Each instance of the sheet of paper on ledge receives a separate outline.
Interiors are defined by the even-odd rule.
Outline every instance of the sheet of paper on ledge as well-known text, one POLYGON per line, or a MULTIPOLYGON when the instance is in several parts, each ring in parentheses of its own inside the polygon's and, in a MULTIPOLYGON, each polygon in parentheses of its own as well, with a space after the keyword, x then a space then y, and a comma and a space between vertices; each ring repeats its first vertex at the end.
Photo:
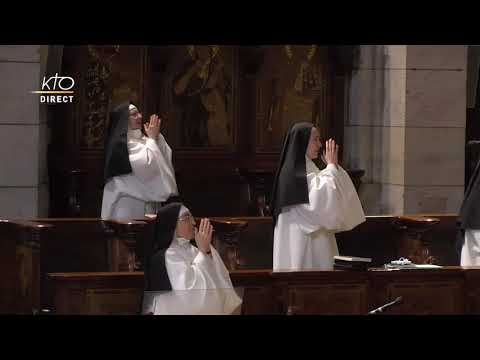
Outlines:
POLYGON ((441 266, 429 264, 416 264, 400 265, 396 265, 386 264, 385 267, 388 270, 397 270, 416 269, 438 269, 443 267, 441 266))
POLYGON ((442 266, 435 265, 429 264, 415 264, 415 268, 426 269, 442 268, 442 266))

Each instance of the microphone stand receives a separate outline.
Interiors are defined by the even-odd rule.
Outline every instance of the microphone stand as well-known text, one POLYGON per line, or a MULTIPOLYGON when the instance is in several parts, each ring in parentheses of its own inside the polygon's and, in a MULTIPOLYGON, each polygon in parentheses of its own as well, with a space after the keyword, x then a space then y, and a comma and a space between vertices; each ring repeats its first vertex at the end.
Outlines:
POLYGON ((382 313, 387 309, 393 306, 402 302, 403 298, 401 296, 399 297, 398 297, 393 301, 386 304, 369 312, 368 315, 374 315, 380 313, 382 313))

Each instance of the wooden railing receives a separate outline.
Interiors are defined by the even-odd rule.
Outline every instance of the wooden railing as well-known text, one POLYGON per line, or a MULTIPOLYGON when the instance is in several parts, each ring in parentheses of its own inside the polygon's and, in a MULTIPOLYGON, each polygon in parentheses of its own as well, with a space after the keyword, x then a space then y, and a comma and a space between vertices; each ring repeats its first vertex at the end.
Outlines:
MULTIPOLYGON (((1 293, 6 295, 0 301, 0 311, 4 313, 30 312, 53 305, 53 291, 46 280, 49 273, 108 272, 134 272, 142 269, 143 249, 143 241, 148 237, 153 236, 153 218, 147 218, 128 221, 105 221, 95 218, 56 219, 52 218, 23 220, 0 220, 0 264, 3 276, 0 282, 1 293)), ((368 216, 366 222, 351 231, 336 234, 340 254, 373 258, 372 266, 378 266, 397 258, 411 256, 405 249, 412 249, 418 252, 418 244, 428 247, 428 255, 434 258, 436 263, 449 266, 458 265, 458 260, 455 251, 456 227, 456 214, 425 214, 424 216, 440 220, 426 232, 422 232, 420 241, 415 237, 412 245, 412 232, 399 225, 397 217, 391 216, 368 216)), ((269 271, 272 267, 273 239, 272 219, 268 217, 238 217, 234 218, 215 218, 214 221, 240 221, 248 224, 239 235, 237 240, 228 246, 237 246, 237 250, 227 249, 236 256, 234 268, 226 261, 231 270, 246 271, 269 271)), ((408 221, 417 221, 418 215, 416 215, 408 221)), ((261 302, 262 295, 258 295, 261 302)))
MULTIPOLYGON (((403 300, 400 304, 388 310, 384 314, 442 315, 480 314, 480 268, 447 267, 442 269, 428 270, 409 270, 387 271, 383 269, 373 269, 361 272, 339 270, 327 271, 278 272, 273 273, 269 270, 243 270, 231 272, 230 276, 235 287, 244 287, 242 314, 249 315, 273 314, 280 315, 365 315, 370 311, 401 296, 403 300)), ((54 312, 60 314, 140 314, 143 287, 143 272, 110 273, 62 273, 48 274, 54 290, 54 312)))

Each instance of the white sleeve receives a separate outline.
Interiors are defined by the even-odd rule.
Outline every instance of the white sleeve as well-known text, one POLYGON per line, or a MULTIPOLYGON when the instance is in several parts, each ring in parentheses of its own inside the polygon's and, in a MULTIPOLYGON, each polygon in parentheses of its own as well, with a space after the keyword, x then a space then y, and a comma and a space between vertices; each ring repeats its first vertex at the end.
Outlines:
POLYGON ((341 203, 343 208, 343 212, 342 225, 338 231, 348 231, 366 221, 366 217, 357 192, 354 185, 347 172, 342 167, 338 166, 338 175, 337 179, 340 190, 341 203))
POLYGON ((134 175, 141 181, 148 186, 152 185, 152 190, 161 197, 166 199, 171 195, 177 195, 178 191, 171 157, 172 151, 161 134, 158 142, 148 137, 145 144, 139 143, 129 145, 129 157, 134 175))
POLYGON ((191 263, 187 262, 176 247, 171 247, 166 251, 165 260, 167 271, 173 290, 207 289, 214 288, 215 286, 215 265, 211 256, 203 254, 200 250, 191 263))
POLYGON ((305 232, 310 233, 322 229, 327 231, 336 232, 349 230, 366 220, 355 189, 347 173, 339 165, 338 168, 331 164, 329 166, 317 175, 309 174, 307 177, 309 193, 309 204, 304 204, 293 207, 295 216, 300 227, 305 232))
POLYGON ((211 254, 215 270, 216 282, 216 288, 222 288, 224 289, 233 288, 230 277, 229 272, 224 263, 221 257, 215 248, 211 244, 211 254))
POLYGON ((162 168, 158 165, 162 165, 162 154, 155 140, 147 138, 145 145, 139 142, 135 143, 129 143, 129 158, 134 174, 140 179, 146 183, 156 176, 160 176, 162 168))
POLYGON ((171 161, 172 151, 170 147, 166 141, 163 135, 160 133, 156 141, 156 143, 158 147, 168 163, 171 164, 171 161))

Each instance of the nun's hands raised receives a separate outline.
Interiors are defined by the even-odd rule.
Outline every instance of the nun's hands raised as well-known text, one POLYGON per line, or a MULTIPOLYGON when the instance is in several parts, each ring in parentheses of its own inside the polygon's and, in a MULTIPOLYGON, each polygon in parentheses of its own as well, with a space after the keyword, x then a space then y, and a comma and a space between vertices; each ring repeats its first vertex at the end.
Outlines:
POLYGON ((210 252, 210 244, 212 240, 213 227, 210 223, 209 219, 205 218, 201 220, 198 230, 195 227, 195 240, 198 247, 201 252, 205 253, 210 252))
POLYGON ((328 164, 338 165, 338 153, 339 147, 332 138, 326 141, 326 143, 325 150, 323 155, 324 161, 328 164))
POLYGON ((160 132, 161 119, 155 114, 150 116, 150 118, 149 122, 144 124, 144 128, 147 135, 151 138, 156 140, 157 139, 160 132))

